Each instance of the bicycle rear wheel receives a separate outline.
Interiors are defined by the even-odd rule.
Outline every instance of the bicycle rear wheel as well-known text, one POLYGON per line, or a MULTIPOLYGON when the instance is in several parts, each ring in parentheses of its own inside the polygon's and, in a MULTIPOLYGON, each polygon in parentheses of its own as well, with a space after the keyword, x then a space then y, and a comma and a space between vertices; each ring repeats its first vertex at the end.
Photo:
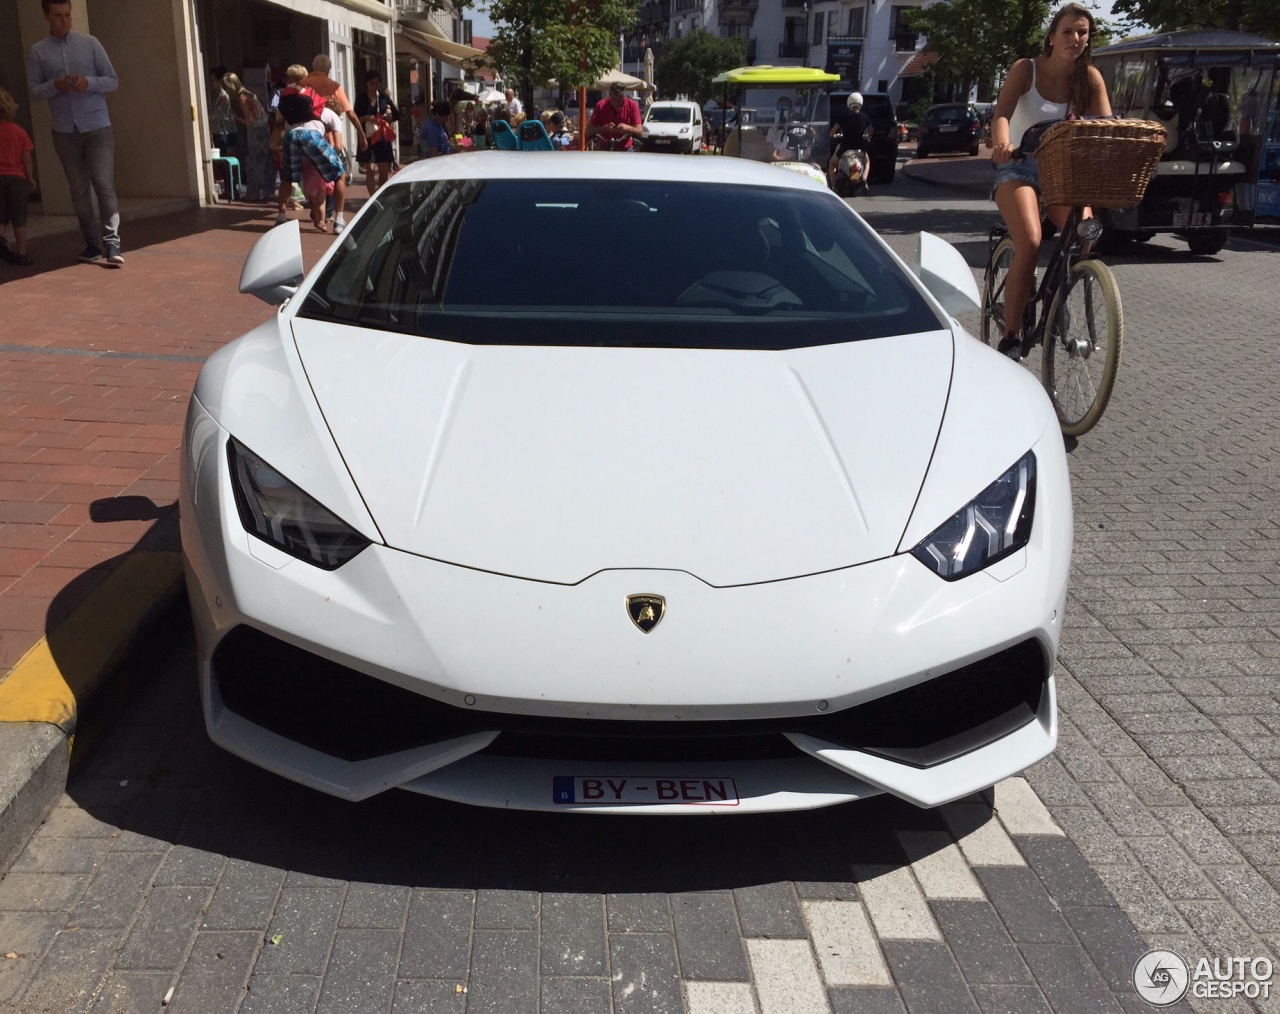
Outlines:
POLYGON ((1055 293, 1049 312, 1042 364, 1043 381, 1053 403, 1064 435, 1078 437, 1097 425, 1109 401, 1116 381, 1123 346, 1123 310, 1115 277, 1106 265, 1096 259, 1083 259, 1075 264, 1065 285, 1055 293))
POLYGON ((984 287, 981 320, 981 338, 983 342, 994 347, 1005 334, 1005 320, 1004 299, 1005 285, 1014 254, 1014 245, 1012 239, 1006 236, 997 245, 990 256, 984 278, 984 287))

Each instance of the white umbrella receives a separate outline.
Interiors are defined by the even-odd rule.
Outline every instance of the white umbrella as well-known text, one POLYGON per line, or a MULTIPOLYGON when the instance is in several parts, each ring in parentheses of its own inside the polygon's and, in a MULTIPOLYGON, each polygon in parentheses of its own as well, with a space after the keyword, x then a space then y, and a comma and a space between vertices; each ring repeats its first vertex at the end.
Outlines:
POLYGON ((505 97, 504 93, 492 88, 479 95, 478 100, 482 103, 486 104, 504 101, 505 97))
POLYGON ((654 86, 643 80, 624 73, 620 70, 615 68, 604 75, 591 87, 596 90, 605 91, 614 83, 621 83, 627 91, 654 91, 654 86))

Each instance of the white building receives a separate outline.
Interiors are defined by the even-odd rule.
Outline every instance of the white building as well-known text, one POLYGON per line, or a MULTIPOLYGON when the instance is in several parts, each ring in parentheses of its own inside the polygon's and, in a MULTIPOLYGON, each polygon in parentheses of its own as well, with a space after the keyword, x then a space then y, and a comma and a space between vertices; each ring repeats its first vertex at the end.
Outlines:
POLYGON ((660 52, 662 43, 701 28, 723 37, 746 37, 749 64, 828 66, 828 39, 838 39, 847 49, 853 40, 860 40, 862 50, 854 86, 865 92, 887 92, 894 102, 913 101, 919 86, 916 79, 928 60, 922 57, 923 39, 905 27, 903 12, 924 6, 928 0, 893 3, 888 0, 648 0, 641 7, 638 25, 626 48, 624 70, 637 73, 645 44, 660 52))

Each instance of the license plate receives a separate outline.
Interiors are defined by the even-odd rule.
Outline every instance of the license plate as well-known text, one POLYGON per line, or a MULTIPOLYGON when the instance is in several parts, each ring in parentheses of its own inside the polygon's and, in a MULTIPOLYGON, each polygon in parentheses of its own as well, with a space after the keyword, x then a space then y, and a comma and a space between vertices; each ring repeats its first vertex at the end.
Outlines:
POLYGON ((944 124, 939 127, 941 132, 955 132, 959 129, 958 125, 948 125, 944 124))
POLYGON ((553 780, 553 800, 555 804, 594 805, 720 805, 737 806, 740 802, 734 779, 724 777, 687 777, 681 778, 642 776, 555 776, 553 780))
POLYGON ((1209 213, 1175 213, 1173 216, 1173 226, 1176 228, 1193 228, 1210 226, 1212 217, 1209 213))
POLYGON ((664 137, 662 138, 656 138, 654 143, 661 144, 671 144, 673 139, 664 137))

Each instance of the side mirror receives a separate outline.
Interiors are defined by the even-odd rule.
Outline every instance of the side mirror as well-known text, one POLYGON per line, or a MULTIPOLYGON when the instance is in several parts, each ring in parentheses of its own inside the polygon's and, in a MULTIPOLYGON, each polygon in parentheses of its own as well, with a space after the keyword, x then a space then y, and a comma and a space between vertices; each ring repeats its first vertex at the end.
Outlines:
POLYGON ((971 269, 955 247, 933 234, 921 232, 918 237, 913 260, 913 269, 918 278, 949 314, 954 316, 980 308, 981 300, 978 288, 971 269))
POLYGON ((240 278, 239 292, 253 295, 272 305, 279 305, 293 295, 305 273, 302 257, 299 222, 294 220, 273 228, 259 239, 246 258, 240 278))

